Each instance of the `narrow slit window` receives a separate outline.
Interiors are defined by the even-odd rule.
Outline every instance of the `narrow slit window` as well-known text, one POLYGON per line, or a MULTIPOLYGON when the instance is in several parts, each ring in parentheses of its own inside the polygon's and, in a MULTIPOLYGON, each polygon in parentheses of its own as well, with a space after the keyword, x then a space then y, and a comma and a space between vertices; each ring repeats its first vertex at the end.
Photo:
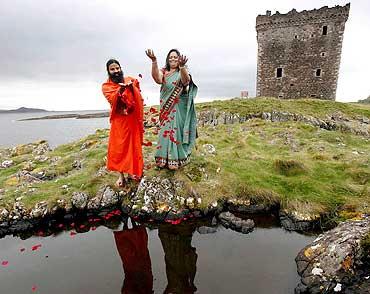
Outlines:
POLYGON ((276 77, 278 78, 282 77, 283 71, 283 69, 281 68, 277 68, 276 71, 276 77))
POLYGON ((326 53, 324 52, 322 52, 321 55, 323 57, 325 57, 326 53))
POLYGON ((327 26, 323 26, 322 31, 322 35, 327 35, 328 29, 328 27, 327 26))
POLYGON ((310 97, 314 98, 315 96, 316 98, 316 94, 311 94, 310 97))
POLYGON ((316 77, 320 77, 321 75, 321 69, 316 69, 315 75, 316 77))

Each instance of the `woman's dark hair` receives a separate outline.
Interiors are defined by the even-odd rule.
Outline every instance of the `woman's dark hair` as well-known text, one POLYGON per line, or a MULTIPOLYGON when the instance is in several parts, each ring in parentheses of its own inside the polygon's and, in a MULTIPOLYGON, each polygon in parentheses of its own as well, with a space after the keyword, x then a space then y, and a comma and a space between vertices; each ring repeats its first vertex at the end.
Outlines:
POLYGON ((114 63, 115 63, 117 64, 121 67, 120 63, 115 59, 109 59, 106 64, 106 69, 109 75, 109 66, 114 63))
POLYGON ((166 60, 166 65, 165 67, 168 72, 170 70, 169 57, 172 52, 176 52, 178 56, 179 57, 180 57, 180 53, 178 49, 171 49, 167 55, 166 60))

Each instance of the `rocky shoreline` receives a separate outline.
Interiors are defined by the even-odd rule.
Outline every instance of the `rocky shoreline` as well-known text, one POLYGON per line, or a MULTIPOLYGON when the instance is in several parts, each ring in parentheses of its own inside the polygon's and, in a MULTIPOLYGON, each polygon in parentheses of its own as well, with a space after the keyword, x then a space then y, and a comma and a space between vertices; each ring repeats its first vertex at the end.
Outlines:
MULTIPOLYGON (((246 234, 254 230, 254 221, 248 218, 254 215, 274 215, 280 219, 281 226, 286 229, 304 232, 321 230, 325 228, 322 216, 315 218, 305 215, 280 209, 280 205, 276 203, 256 203, 234 199, 216 201, 207 207, 201 207, 202 199, 193 195, 184 198, 177 193, 183 188, 179 182, 157 177, 151 178, 144 177, 139 184, 133 182, 128 191, 116 191, 107 185, 101 187, 95 197, 90 198, 84 193, 74 192, 70 202, 58 201, 55 207, 49 208, 46 202, 40 202, 30 211, 25 210, 21 202, 16 201, 12 210, 2 209, 0 213, 0 238, 10 234, 28 236, 35 234, 42 228, 57 228, 64 229, 71 227, 81 219, 89 220, 79 227, 88 230, 117 217, 129 216, 139 222, 156 224, 166 222, 174 225, 195 219, 212 219, 212 225, 222 224, 226 228, 246 234)), ((361 251, 360 242, 365 235, 370 232, 370 217, 363 216, 363 221, 349 221, 342 223, 337 227, 319 236, 314 242, 303 249, 296 258, 298 272, 302 278, 301 282, 294 291, 298 294, 313 293, 366 293, 370 289, 368 260, 369 254, 361 251), (359 292, 345 292, 344 289, 367 289, 359 292)), ((213 227, 204 226, 199 229, 201 233, 211 233, 215 232, 213 227)))

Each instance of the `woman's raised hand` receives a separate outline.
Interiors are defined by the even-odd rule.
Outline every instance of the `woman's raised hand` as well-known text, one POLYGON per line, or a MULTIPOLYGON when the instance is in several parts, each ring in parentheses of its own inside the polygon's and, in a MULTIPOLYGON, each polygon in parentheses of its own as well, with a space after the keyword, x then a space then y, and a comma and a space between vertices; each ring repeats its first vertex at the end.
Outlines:
POLYGON ((151 49, 147 49, 145 52, 148 57, 153 61, 151 62, 155 62, 156 61, 156 57, 153 50, 151 49))
POLYGON ((184 67, 188 60, 186 56, 184 55, 180 55, 178 60, 179 64, 179 66, 184 67))

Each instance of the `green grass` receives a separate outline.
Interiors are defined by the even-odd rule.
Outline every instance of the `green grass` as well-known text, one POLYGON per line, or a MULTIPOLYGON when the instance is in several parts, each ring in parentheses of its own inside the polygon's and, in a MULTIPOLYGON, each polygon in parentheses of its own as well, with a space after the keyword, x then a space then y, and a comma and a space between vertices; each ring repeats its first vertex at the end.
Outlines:
MULTIPOLYGON (((194 189, 202 198, 202 206, 205 207, 216 200, 231 198, 246 200, 273 202, 277 201, 285 208, 313 214, 345 210, 350 206, 352 215, 363 212, 369 213, 370 193, 370 148, 369 139, 348 133, 324 130, 299 122, 287 122, 271 123, 256 118, 241 124, 200 127, 196 147, 192 155, 191 163, 177 172, 153 168, 157 136, 152 133, 153 129, 146 129, 145 140, 155 143, 150 147, 143 147, 145 166, 153 166, 145 171, 145 175, 166 177, 182 180, 185 186, 184 197, 194 189), (203 148, 203 144, 213 144, 216 149, 216 154, 210 154, 203 148)), ((16 164, 9 169, 0 169, 0 184, 6 191, 0 202, 0 207, 10 207, 17 197, 24 196, 23 201, 27 208, 32 208, 38 201, 46 200, 52 205, 58 199, 69 199, 74 191, 82 191, 93 197, 101 185, 107 184, 113 187, 116 179, 115 172, 99 177, 95 173, 104 166, 107 149, 108 130, 97 130, 96 133, 78 141, 60 146, 45 155, 50 159, 60 157, 55 163, 34 161, 33 172, 44 171, 55 178, 45 182, 29 184, 17 182, 14 176, 32 157, 27 146, 23 146, 19 155, 10 157, 16 164), (75 159, 82 162, 82 169, 76 169, 71 166, 75 159), (68 185, 68 189, 63 189, 62 185, 68 185), (82 145, 89 146, 82 151, 82 145), (35 192, 30 192, 30 188, 35 188, 35 192)), ((214 108, 224 111, 243 113, 277 110, 286 111, 324 118, 329 113, 340 111, 348 117, 354 118, 359 115, 370 117, 370 108, 366 107, 329 101, 309 100, 280 100, 264 98, 244 100, 218 101, 205 104, 197 104, 197 111, 214 108)), ((0 150, 0 160, 9 159, 8 151, 0 150)))
POLYGON ((274 110, 312 116, 319 118, 324 118, 329 114, 339 111, 350 118, 355 118, 358 116, 363 116, 370 117, 370 106, 362 104, 362 105, 314 99, 281 99, 264 97, 266 98, 258 97, 260 98, 255 98, 245 99, 237 98, 230 100, 220 100, 212 102, 202 103, 197 104, 197 110, 199 111, 215 109, 232 113, 238 113, 242 115, 253 113, 270 112, 274 110))

